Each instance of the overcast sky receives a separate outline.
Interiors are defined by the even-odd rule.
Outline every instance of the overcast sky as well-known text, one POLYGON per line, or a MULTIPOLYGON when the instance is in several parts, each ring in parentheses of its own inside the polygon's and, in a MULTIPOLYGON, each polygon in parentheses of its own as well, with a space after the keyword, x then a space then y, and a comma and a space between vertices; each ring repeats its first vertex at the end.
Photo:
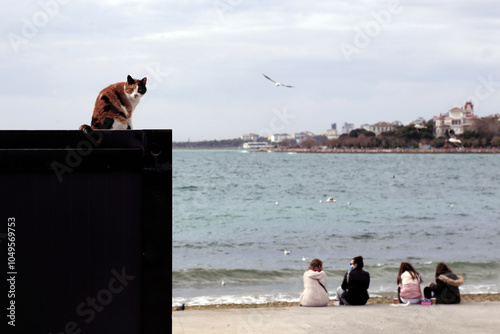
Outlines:
POLYGON ((65 0, 7 1, 0 12, 0 65, 2 76, 0 87, 0 129, 77 129, 81 124, 90 122, 95 100, 100 90, 113 83, 126 80, 128 74, 136 78, 148 77, 148 91, 134 112, 134 129, 173 129, 174 141, 188 141, 234 138, 249 132, 265 135, 272 133, 323 132, 334 123, 340 128, 344 122, 354 123, 356 127, 368 123, 400 121, 406 123, 419 117, 429 119, 472 99, 478 117, 500 112, 500 7, 495 0, 417 1, 391 1, 207 0, 131 1, 109 0, 87 1, 65 0), (263 77, 263 73, 276 80, 296 88, 277 87, 263 77))

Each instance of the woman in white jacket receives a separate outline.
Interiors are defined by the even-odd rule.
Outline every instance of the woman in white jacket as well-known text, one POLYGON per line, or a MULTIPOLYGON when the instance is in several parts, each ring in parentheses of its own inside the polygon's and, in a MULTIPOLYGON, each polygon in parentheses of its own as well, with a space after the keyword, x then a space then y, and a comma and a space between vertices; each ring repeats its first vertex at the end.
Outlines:
POLYGON ((401 303, 419 304, 421 300, 421 289, 420 284, 422 281, 420 274, 415 270, 411 264, 406 262, 402 262, 400 266, 399 272, 397 280, 398 288, 398 296, 401 303))
POLYGON ((326 273, 322 269, 322 261, 318 259, 313 259, 310 264, 310 266, 303 275, 304 289, 299 299, 300 305, 310 307, 326 306, 329 302, 329 298, 328 293, 326 287, 326 273))

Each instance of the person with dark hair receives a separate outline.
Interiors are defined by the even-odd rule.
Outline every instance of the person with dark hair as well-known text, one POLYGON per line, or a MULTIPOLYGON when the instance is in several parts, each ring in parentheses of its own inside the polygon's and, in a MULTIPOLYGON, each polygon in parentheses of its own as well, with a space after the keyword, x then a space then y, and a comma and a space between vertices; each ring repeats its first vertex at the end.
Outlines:
POLYGON ((314 307, 325 306, 330 302, 328 292, 326 286, 326 273, 322 269, 322 261, 318 259, 313 259, 310 263, 309 267, 303 275, 304 289, 299 299, 300 306, 314 307))
POLYGON ((368 290, 370 282, 370 276, 368 272, 362 269, 364 265, 362 256, 357 256, 352 259, 350 263, 350 271, 346 272, 342 284, 337 290, 337 296, 340 301, 340 305, 365 305, 369 298, 368 290))
POLYGON ((456 304, 460 303, 461 299, 460 295, 459 286, 463 284, 464 280, 463 277, 452 272, 450 268, 445 264, 441 262, 436 267, 436 271, 435 275, 436 281, 435 283, 430 283, 429 286, 424 288, 424 294, 425 298, 436 298, 436 304, 456 304))
POLYGON ((422 296, 421 291, 420 284, 422 281, 420 274, 416 271, 410 263, 406 262, 401 262, 399 272, 397 279, 398 289, 398 296, 400 303, 419 304, 422 296))

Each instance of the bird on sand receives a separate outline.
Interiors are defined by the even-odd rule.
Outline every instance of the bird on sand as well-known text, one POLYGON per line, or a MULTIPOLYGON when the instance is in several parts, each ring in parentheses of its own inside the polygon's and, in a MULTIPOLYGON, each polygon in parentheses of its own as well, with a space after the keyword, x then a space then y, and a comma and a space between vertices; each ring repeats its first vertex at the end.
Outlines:
POLYGON ((294 86, 286 85, 276 81, 270 78, 264 74, 263 75, 264 77, 273 82, 274 82, 276 87, 282 86, 285 87, 290 88, 294 88, 294 86))
POLYGON ((181 311, 185 310, 185 304, 183 304, 177 308, 176 311, 181 311))

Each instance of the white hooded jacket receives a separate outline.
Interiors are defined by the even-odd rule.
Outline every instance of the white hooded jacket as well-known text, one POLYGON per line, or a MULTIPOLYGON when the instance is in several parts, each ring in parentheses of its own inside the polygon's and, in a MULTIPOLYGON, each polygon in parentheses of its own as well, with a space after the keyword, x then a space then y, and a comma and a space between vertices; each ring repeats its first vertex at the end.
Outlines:
POLYGON ((326 306, 329 302, 329 297, 327 292, 325 289, 327 288, 326 281, 326 274, 324 271, 316 272, 312 270, 308 270, 303 274, 304 290, 299 299, 300 305, 305 306, 326 306), (324 288, 318 283, 321 282, 325 288, 324 288))

